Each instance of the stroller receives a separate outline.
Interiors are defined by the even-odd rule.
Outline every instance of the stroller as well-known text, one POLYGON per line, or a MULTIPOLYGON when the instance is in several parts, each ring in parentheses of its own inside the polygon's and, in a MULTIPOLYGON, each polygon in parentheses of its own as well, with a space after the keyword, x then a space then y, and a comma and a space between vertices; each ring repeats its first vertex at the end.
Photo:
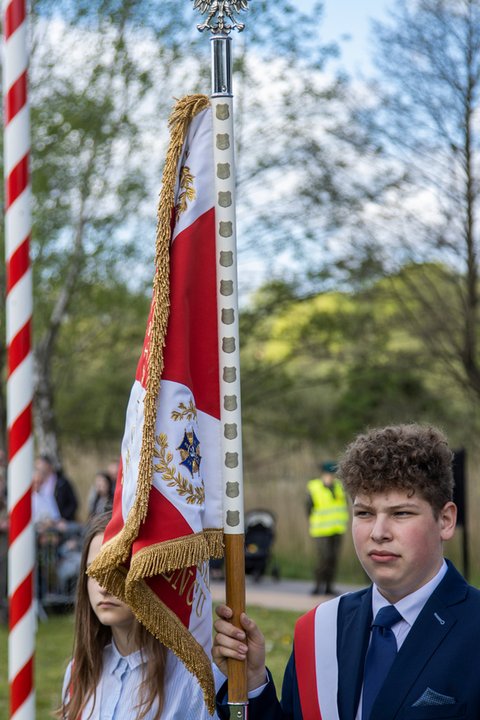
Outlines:
POLYGON ((264 509, 249 510, 245 515, 245 573, 252 575, 255 582, 259 582, 270 563, 270 573, 274 579, 280 580, 280 573, 278 565, 273 559, 271 555, 271 547, 275 538, 275 533, 276 517, 272 512, 264 509))

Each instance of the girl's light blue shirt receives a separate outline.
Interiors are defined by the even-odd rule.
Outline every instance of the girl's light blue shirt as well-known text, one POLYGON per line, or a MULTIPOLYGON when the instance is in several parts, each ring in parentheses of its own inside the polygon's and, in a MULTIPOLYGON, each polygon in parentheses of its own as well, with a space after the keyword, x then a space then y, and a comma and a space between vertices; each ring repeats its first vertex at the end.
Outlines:
MULTIPOLYGON (((142 667, 144 663, 140 650, 127 656, 122 656, 113 642, 104 648, 102 676, 97 687, 95 708, 91 698, 82 715, 82 720, 138 720, 138 689, 142 680, 142 667)), ((172 652, 168 650, 165 679, 165 700, 161 720, 211 720, 218 717, 210 715, 205 705, 202 691, 196 679, 175 656, 172 652)), ((67 696, 70 682, 71 667, 70 663, 65 674, 62 697, 67 696)), ((153 720, 158 705, 155 702, 145 720, 153 720)))

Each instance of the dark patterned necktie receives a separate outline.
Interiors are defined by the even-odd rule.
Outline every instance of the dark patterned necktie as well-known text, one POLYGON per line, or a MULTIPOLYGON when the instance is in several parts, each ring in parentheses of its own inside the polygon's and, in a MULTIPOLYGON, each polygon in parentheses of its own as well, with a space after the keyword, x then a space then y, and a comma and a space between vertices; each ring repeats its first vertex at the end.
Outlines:
POLYGON ((375 617, 372 626, 371 641, 367 653, 365 661, 362 709, 362 720, 369 720, 372 707, 380 689, 383 684, 397 653, 396 639, 391 627, 403 618, 393 605, 389 605, 380 609, 375 617))

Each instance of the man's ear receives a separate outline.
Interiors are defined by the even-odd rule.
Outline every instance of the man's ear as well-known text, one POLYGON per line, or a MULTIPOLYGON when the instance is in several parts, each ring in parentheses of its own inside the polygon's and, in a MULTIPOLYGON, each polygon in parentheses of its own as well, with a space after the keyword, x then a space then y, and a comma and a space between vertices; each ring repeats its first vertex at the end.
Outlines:
POLYGON ((453 537, 456 525, 457 517, 457 506, 452 501, 448 501, 440 511, 439 518, 441 537, 442 540, 448 540, 453 537))

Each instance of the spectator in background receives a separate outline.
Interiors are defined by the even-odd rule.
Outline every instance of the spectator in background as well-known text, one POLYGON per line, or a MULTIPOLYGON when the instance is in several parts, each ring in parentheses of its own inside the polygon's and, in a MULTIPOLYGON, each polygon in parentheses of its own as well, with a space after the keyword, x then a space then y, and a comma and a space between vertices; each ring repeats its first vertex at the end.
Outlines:
POLYGON ((54 594, 71 597, 77 580, 80 563, 82 532, 82 526, 76 522, 68 520, 62 517, 54 494, 45 491, 45 486, 48 481, 48 476, 39 469, 35 469, 32 478, 32 519, 35 525, 37 548, 37 577, 36 588, 38 600, 43 601, 46 596, 54 594))
POLYGON ((32 519, 37 528, 45 529, 49 527, 60 525, 59 529, 64 531, 66 524, 62 519, 57 503, 53 494, 42 492, 42 487, 45 482, 44 475, 38 470, 34 470, 32 478, 32 519))
POLYGON ((101 514, 112 509, 113 495, 112 479, 107 472, 98 472, 95 476, 93 485, 90 492, 89 499, 89 517, 101 514))
POLYGON ((120 464, 119 458, 108 463, 107 469, 107 473, 111 479, 112 495, 114 495, 116 483, 117 481, 120 464))
POLYGON ((39 474, 40 487, 39 492, 44 496, 54 498, 61 516, 65 520, 71 522, 75 521, 78 505, 78 501, 75 492, 71 483, 63 474, 61 469, 56 470, 51 459, 48 455, 40 455, 36 460, 35 465, 35 469, 39 474))
POLYGON ((336 464, 332 462, 324 462, 321 466, 321 477, 312 479, 308 483, 307 511, 309 516, 309 532, 315 543, 316 560, 315 575, 315 585, 311 594, 335 594, 333 587, 333 582, 336 572, 341 545, 341 539, 347 528, 348 520, 348 512, 346 499, 341 482, 335 476, 336 464))

